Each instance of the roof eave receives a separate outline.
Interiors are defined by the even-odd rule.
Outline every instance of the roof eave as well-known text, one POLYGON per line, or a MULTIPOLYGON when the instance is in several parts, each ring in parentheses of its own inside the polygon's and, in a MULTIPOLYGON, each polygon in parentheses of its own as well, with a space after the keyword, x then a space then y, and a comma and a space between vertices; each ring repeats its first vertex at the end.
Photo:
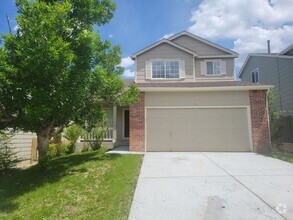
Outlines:
POLYGON ((253 55, 249 54, 248 55, 245 60, 237 76, 239 78, 240 78, 245 67, 247 62, 248 62, 249 58, 253 55))
POLYGON ((259 90, 268 90, 272 88, 274 88, 274 86, 270 85, 264 85, 258 86, 260 85, 256 85, 254 86, 232 86, 212 87, 187 87, 189 88, 183 87, 138 87, 138 88, 140 91, 149 92, 175 91, 240 91, 259 90))
POLYGON ((237 58, 238 56, 239 55, 234 55, 230 54, 232 55, 200 55, 196 58, 206 59, 207 58, 237 58))
POLYGON ((293 44, 291 45, 290 45, 279 53, 278 55, 283 55, 289 51, 293 49, 293 44))

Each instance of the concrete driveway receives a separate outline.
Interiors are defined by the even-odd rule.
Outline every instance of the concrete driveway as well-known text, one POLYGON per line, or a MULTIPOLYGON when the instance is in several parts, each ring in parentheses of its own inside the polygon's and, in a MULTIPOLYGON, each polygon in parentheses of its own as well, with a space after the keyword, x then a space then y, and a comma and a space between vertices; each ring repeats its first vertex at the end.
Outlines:
POLYGON ((293 164, 279 160, 252 153, 177 153, 146 153, 144 158, 130 213, 129 219, 171 220, 200 219, 221 219, 225 220, 232 219, 293 219, 293 164))

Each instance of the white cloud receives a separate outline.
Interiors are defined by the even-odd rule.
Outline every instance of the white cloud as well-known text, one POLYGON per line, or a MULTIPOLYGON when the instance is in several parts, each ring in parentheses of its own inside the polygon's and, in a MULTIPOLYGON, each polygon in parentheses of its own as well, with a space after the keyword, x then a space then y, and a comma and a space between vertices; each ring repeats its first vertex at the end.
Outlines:
POLYGON ((121 67, 125 68, 124 70, 123 77, 126 78, 132 78, 134 77, 134 73, 133 68, 134 70, 134 62, 129 56, 127 57, 122 58, 120 65, 121 67))
POLYGON ((232 40, 234 43, 234 50, 240 54, 236 64, 238 67, 242 65, 244 59, 248 53, 257 52, 267 52, 267 40, 271 40, 271 52, 279 52, 293 42, 293 18, 292 14, 293 8, 292 0, 235 0, 231 1, 223 0, 204 0, 195 11, 192 12, 191 21, 195 23, 189 27, 189 31, 197 35, 213 40, 232 40))
POLYGON ((125 70, 122 76, 124 77, 122 78, 134 78, 134 71, 133 71, 129 69, 125 69, 125 70))
POLYGON ((16 31, 19 29, 19 25, 15 25, 17 26, 14 26, 13 30, 16 31))
POLYGON ((129 56, 127 57, 122 58, 120 65, 121 67, 128 68, 133 66, 134 64, 134 62, 129 56))
POLYGON ((174 35, 174 33, 168 33, 170 34, 166 34, 161 38, 160 39, 160 40, 165 38, 166 39, 167 39, 174 35))

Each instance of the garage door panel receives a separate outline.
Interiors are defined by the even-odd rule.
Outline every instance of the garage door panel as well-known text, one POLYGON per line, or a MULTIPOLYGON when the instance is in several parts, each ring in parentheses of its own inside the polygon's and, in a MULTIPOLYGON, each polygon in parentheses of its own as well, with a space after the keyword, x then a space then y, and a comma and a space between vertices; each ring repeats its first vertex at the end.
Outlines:
POLYGON ((250 151, 250 145, 248 127, 247 108, 232 108, 196 109, 183 109, 178 108, 174 109, 169 109, 147 109, 147 151, 250 151))

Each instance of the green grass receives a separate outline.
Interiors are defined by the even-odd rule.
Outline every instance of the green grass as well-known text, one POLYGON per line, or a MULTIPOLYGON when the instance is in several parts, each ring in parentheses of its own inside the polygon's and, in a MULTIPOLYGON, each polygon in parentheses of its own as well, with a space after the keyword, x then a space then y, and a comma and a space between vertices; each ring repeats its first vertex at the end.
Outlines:
POLYGON ((276 148, 272 148, 271 155, 272 157, 282 160, 292 163, 293 163, 293 154, 291 153, 285 152, 281 150, 276 148))
POLYGON ((127 219, 138 175, 142 159, 142 155, 110 155, 104 154, 106 149, 101 149, 96 152, 89 152, 67 156, 55 159, 49 162, 46 171, 41 171, 37 165, 26 170, 17 171, 8 176, 0 177, 0 219, 127 219))

